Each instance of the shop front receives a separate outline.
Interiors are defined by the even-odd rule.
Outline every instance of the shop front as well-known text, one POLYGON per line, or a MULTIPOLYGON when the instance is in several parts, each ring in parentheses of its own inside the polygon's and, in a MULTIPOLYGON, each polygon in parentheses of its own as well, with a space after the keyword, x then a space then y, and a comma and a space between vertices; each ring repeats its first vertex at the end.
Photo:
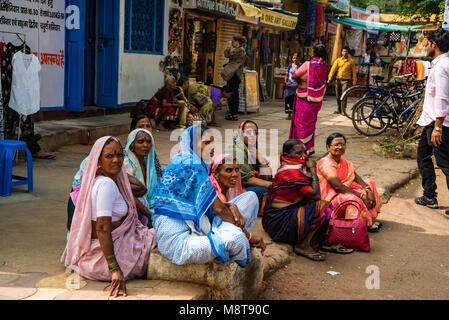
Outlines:
POLYGON ((168 51, 165 40, 168 29, 164 21, 168 20, 168 3, 162 0, 68 0, 64 1, 44 0, 38 1, 20 0, 8 1, 1 1, 0 14, 0 42, 11 43, 17 46, 25 43, 38 58, 42 68, 40 72, 40 91, 41 111, 54 110, 84 111, 85 106, 113 108, 135 104, 141 99, 149 98, 163 84, 163 74, 159 71, 158 64, 160 57, 168 51))
POLYGON ((184 25, 183 67, 184 75, 194 81, 200 81, 209 84, 224 85, 220 73, 227 60, 224 56, 224 51, 228 42, 234 36, 243 34, 243 23, 236 20, 238 4, 226 1, 198 0, 184 1, 183 7, 184 25))
POLYGON ((300 49, 298 42, 290 37, 291 31, 295 29, 297 21, 297 17, 293 15, 289 15, 279 12, 266 9, 262 9, 262 14, 260 20, 259 29, 252 34, 257 41, 258 51, 255 57, 255 68, 259 73, 262 94, 265 99, 282 99, 283 95, 282 84, 292 55, 300 49))

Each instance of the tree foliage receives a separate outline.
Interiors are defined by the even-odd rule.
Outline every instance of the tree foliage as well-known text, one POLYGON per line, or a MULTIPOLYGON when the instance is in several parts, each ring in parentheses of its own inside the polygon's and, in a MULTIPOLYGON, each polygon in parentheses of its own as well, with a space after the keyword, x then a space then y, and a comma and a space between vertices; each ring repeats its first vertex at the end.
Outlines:
POLYGON ((444 15, 445 0, 399 0, 398 13, 399 14, 404 16, 413 17, 415 21, 420 19, 420 17, 428 21, 433 14, 439 15, 444 15))
POLYGON ((443 15, 446 0, 351 0, 351 5, 365 9, 370 5, 375 5, 379 7, 381 13, 395 13, 404 16, 412 18, 414 20, 429 20, 432 15, 443 15))

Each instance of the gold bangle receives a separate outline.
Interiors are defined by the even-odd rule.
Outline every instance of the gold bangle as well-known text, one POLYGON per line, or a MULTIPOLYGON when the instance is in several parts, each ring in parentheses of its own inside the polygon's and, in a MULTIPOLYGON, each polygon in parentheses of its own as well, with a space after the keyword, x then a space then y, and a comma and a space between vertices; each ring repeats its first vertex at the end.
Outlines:
POLYGON ((249 231, 249 235, 250 235, 248 239, 248 241, 250 241, 252 237, 252 235, 249 231))

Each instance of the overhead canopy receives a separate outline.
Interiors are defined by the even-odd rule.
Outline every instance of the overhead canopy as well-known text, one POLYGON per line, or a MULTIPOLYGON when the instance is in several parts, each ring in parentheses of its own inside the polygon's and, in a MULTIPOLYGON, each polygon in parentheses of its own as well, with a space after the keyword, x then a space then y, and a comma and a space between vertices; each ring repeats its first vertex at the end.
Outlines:
POLYGON ((374 22, 363 20, 359 20, 350 18, 340 17, 332 17, 331 20, 344 25, 361 28, 367 30, 393 31, 408 31, 419 28, 424 27, 424 25, 417 25, 411 26, 397 25, 384 23, 374 22))
POLYGON ((251 17, 260 17, 262 14, 261 10, 258 8, 241 0, 227 0, 225 1, 236 3, 240 5, 244 12, 246 16, 251 17))

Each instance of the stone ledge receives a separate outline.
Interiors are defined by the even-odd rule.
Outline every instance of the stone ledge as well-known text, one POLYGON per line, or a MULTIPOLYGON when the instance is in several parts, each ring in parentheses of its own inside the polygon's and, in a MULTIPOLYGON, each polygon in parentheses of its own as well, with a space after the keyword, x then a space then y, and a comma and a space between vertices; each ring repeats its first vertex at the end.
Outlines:
POLYGON ((147 279, 151 280, 180 281, 194 283, 207 286, 210 291, 210 298, 218 300, 224 299, 228 300, 256 299, 261 289, 264 276, 264 262, 261 253, 257 250, 252 249, 251 254, 250 263, 244 268, 239 267, 236 263, 232 261, 225 263, 221 263, 216 259, 209 263, 203 264, 176 265, 166 258, 156 249, 151 252, 148 270, 147 279))

